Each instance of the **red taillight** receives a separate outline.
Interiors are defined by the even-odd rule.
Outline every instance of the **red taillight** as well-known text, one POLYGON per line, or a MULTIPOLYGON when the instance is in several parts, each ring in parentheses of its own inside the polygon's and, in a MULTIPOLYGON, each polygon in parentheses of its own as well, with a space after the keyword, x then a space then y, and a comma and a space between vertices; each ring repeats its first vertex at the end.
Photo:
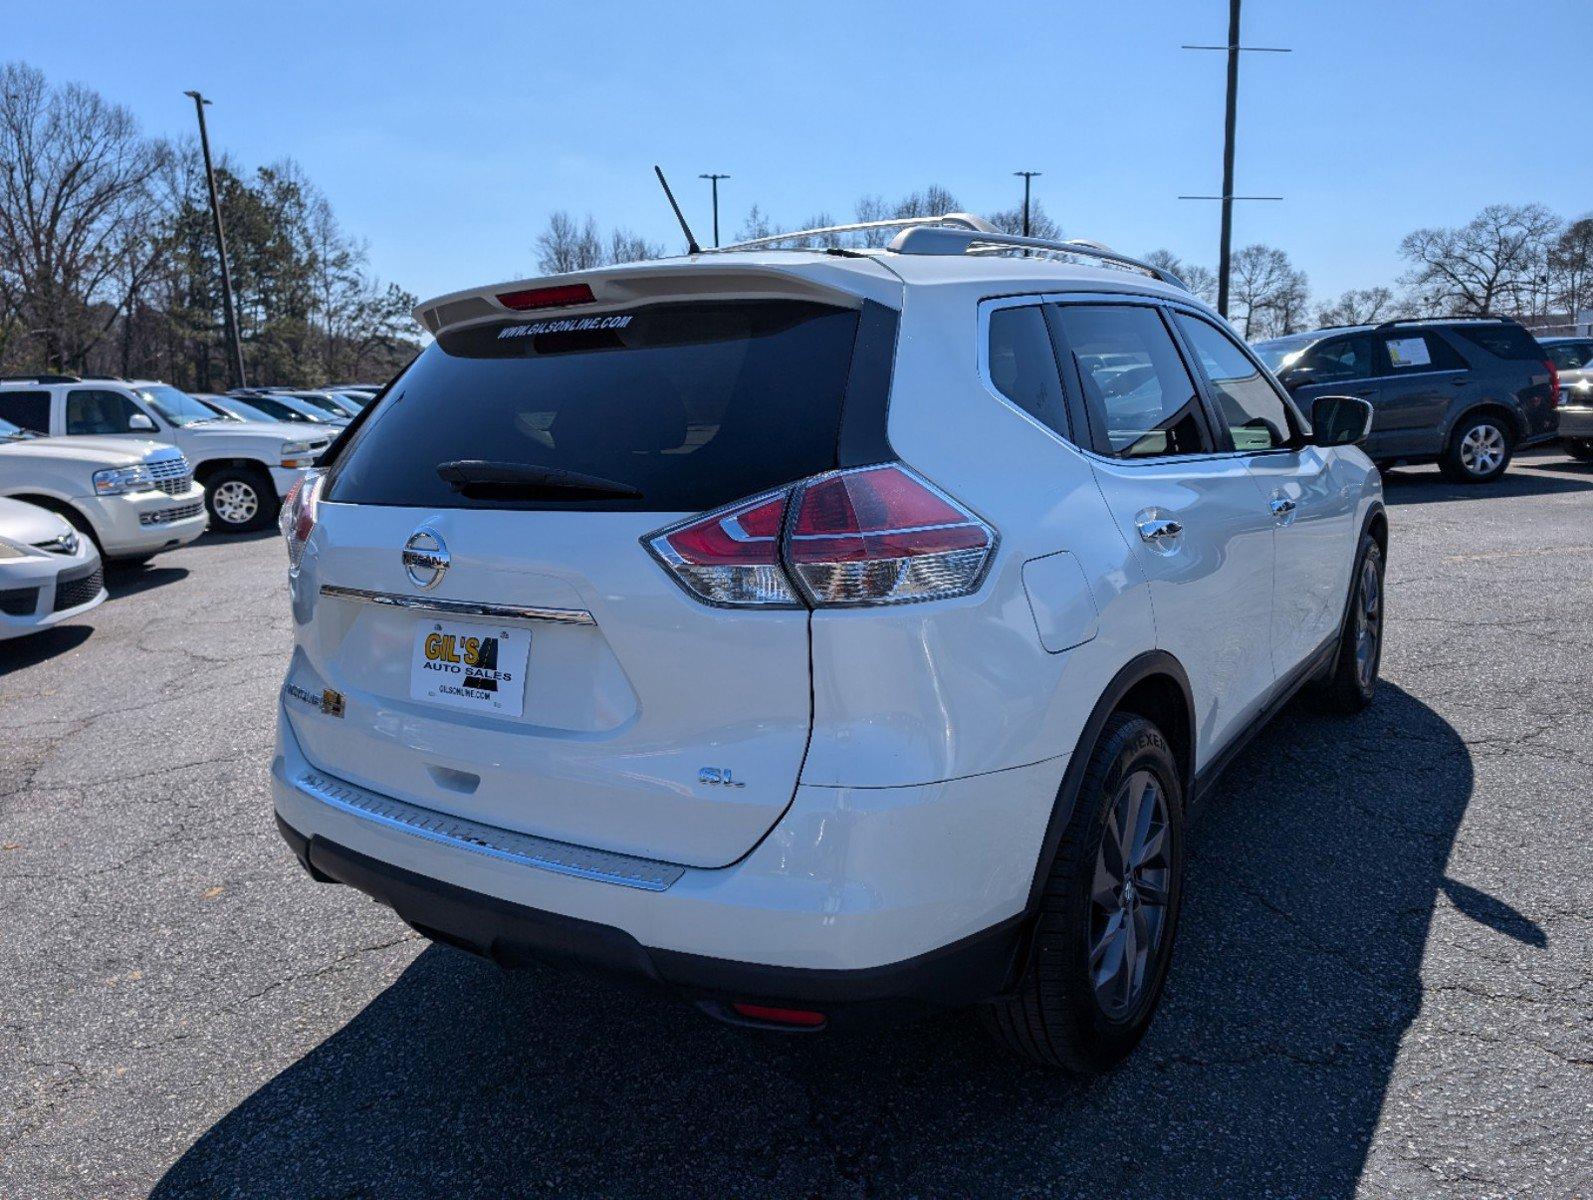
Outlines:
POLYGON ((732 1002, 729 1007, 737 1015, 747 1019, 766 1023, 811 1029, 823 1026, 827 1018, 820 1012, 739 1002, 732 1002))
POLYGON ((594 302, 595 297, 589 285, 581 283, 541 287, 497 294, 498 301, 507 307, 518 311, 580 304, 594 302))
POLYGON ((1549 371, 1551 395, 1551 401, 1557 404, 1559 402, 1560 394, 1558 370, 1556 365, 1551 359, 1544 359, 1544 365, 1549 371))
POLYGON ((690 591, 710 603, 739 606, 792 606, 802 600, 812 606, 885 604, 959 596, 975 590, 996 543, 994 529, 898 463, 825 474, 781 492, 769 493, 711 513, 649 539, 648 545, 690 591))
POLYGON ((310 471, 300 478, 292 487, 283 501, 279 516, 279 527, 287 543, 290 577, 296 576, 301 564, 305 545, 316 524, 318 497, 324 477, 319 471, 310 471))
POLYGON ((683 585, 697 597, 712 604, 729 606, 796 607, 801 603, 781 566, 779 541, 788 493, 783 491, 764 494, 710 513, 648 539, 648 545, 683 585))

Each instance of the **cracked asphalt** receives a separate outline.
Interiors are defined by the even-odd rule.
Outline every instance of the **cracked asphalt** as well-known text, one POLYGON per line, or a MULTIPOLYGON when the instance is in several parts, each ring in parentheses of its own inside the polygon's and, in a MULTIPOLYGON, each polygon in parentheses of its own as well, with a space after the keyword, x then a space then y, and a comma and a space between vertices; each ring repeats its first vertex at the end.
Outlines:
POLYGON ((1430 468, 1391 474, 1387 644, 1378 703, 1357 719, 1328 718, 1296 702, 1236 761, 1193 832, 1187 907, 1163 1009, 1137 1055, 1112 1075, 1084 1084, 1018 1067, 960 1013, 892 1031, 782 1038, 717 1027, 686 1007, 554 969, 508 974, 447 948, 430 946, 361 894, 309 882, 274 833, 266 780, 276 692, 289 641, 282 549, 273 537, 212 539, 112 579, 113 598, 80 624, 0 647, 0 1195, 32 1197, 921 1196, 1573 1197, 1593 1194, 1593 944, 1590 928, 1593 654, 1593 468, 1548 451, 1523 458, 1501 487, 1471 490, 1444 484, 1430 468))

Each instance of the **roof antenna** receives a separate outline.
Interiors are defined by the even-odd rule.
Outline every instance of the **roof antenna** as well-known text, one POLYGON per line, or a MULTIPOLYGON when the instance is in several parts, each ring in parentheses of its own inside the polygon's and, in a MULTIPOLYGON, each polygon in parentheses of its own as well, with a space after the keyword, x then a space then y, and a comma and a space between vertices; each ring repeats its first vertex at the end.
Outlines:
POLYGON ((655 164, 654 170, 687 240, 689 254, 698 254, 702 251, 687 223, 660 167, 655 164))

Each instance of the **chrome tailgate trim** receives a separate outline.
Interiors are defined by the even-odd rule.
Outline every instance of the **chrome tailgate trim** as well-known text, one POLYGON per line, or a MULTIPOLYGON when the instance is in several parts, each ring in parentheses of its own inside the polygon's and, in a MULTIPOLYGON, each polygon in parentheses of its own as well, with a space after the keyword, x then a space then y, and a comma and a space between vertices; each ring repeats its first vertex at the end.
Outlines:
POLYGON ((387 606, 453 614, 595 626, 597 622, 590 612, 577 609, 492 604, 483 602, 461 601, 374 591, 323 583, 318 590, 322 596, 354 600, 387 606))
POLYGON ((573 845, 458 818, 390 798, 313 770, 305 770, 293 780, 295 788, 306 795, 348 813, 433 842, 527 866, 601 882, 651 891, 665 891, 686 872, 683 866, 573 845))

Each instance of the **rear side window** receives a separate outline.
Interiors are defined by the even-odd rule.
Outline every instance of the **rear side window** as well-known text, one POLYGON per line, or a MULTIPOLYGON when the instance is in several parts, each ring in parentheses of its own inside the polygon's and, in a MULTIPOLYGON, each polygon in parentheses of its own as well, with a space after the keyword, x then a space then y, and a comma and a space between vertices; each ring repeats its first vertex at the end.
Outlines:
POLYGON ((1478 324, 1447 327, 1447 332, 1464 341, 1480 347, 1494 356, 1505 359, 1541 362, 1545 356, 1541 346, 1524 328, 1515 324, 1478 324))
POLYGON ((1221 330, 1203 319, 1176 312, 1175 318, 1204 370, 1221 414, 1230 431, 1234 447, 1238 451, 1261 451, 1285 446, 1293 440, 1293 432, 1286 405, 1260 368, 1221 330))
POLYGON ((709 508, 836 467, 842 405, 859 318, 857 311, 797 300, 665 303, 619 313, 550 319, 497 321, 443 334, 407 370, 339 458, 329 488, 329 500, 380 505, 686 511, 709 508), (473 460, 533 471, 570 471, 634 489, 640 497, 463 495, 437 474, 440 464, 473 460))
POLYGON ((1076 368, 1092 422, 1104 433, 1104 446, 1097 438, 1097 450, 1124 458, 1205 453, 1214 450, 1197 391, 1159 314, 1153 308, 1125 305, 1060 305, 1054 310, 1067 354, 1076 368))
POLYGON ((130 399, 118 393, 99 389, 75 389, 67 394, 65 414, 65 429, 67 434, 119 434, 129 432, 129 418, 139 411, 130 399))
POLYGON ((1038 305, 998 308, 991 313, 989 325, 989 369, 991 381, 1000 392, 1020 408, 1064 438, 1071 436, 1053 347, 1043 310, 1038 305))
POLYGON ((0 417, 23 429, 43 434, 49 434, 50 393, 46 391, 22 391, 0 390, 0 417))
POLYGON ((1408 330, 1381 334, 1380 341, 1385 357, 1383 374, 1397 375, 1446 370, 1466 369, 1467 364, 1457 351, 1435 332, 1408 330))

